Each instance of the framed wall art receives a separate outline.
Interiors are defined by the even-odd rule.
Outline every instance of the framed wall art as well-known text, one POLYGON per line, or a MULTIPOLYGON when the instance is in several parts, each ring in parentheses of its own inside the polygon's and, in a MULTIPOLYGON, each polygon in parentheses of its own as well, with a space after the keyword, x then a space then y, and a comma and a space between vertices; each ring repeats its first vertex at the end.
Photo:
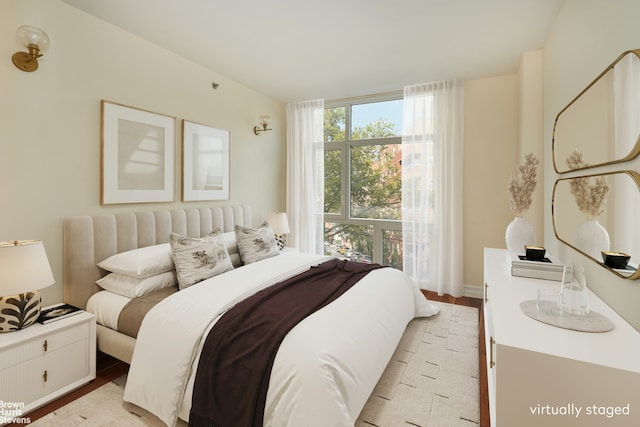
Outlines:
POLYGON ((183 201, 224 200, 229 200, 230 132, 185 120, 183 120, 182 133, 183 142, 182 146, 183 168, 183 201))
POLYGON ((175 201, 175 118, 103 100, 101 104, 101 204, 171 202, 175 201))

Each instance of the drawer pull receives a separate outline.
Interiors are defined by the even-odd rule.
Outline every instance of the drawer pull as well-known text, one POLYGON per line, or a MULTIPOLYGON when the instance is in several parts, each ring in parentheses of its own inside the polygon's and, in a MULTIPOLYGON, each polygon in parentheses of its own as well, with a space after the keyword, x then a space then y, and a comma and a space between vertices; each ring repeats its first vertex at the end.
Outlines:
POLYGON ((494 355, 494 347, 496 342, 495 341, 493 337, 490 337, 490 364, 489 362, 490 368, 493 368, 495 366, 494 355))
POLYGON ((46 384, 48 377, 48 373, 46 369, 43 373, 43 379, 46 384))
POLYGON ((48 349, 48 341, 46 340, 44 340, 43 345, 43 349, 45 353, 48 349))

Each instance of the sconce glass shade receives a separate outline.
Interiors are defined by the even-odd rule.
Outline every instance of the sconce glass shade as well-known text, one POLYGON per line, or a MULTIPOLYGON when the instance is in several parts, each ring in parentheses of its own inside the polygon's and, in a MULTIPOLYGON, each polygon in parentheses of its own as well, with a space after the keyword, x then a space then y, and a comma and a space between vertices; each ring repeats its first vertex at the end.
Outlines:
POLYGON ((41 289, 54 284, 55 280, 43 245, 41 241, 33 240, 24 240, 22 241, 0 242, 0 296, 4 296, 25 293, 41 289))
POLYGON ((25 25, 18 27, 16 34, 17 38, 28 48, 32 45, 36 45, 41 53, 47 52, 50 46, 50 40, 47 34, 42 30, 36 27, 25 25))
POLYGON ((262 132, 272 130, 268 127, 271 122, 271 120, 270 116, 266 115, 263 114, 258 117, 259 125, 254 127, 254 131, 255 135, 259 135, 261 131, 262 132))
POLYGON ((260 115, 258 119, 259 123, 263 126, 263 128, 269 127, 267 126, 271 123, 271 119, 270 116, 266 115, 260 115))

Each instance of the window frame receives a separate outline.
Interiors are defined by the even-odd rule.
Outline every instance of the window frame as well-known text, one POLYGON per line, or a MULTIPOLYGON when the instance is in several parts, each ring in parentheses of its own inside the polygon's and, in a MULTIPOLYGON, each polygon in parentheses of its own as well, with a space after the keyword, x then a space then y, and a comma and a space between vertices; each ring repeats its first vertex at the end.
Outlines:
POLYGON ((397 144, 402 145, 402 135, 392 137, 351 140, 352 128, 351 112, 352 105, 398 100, 403 100, 403 91, 394 91, 386 93, 325 101, 325 109, 345 107, 345 141, 324 141, 324 151, 339 150, 341 162, 340 171, 341 175, 340 196, 340 213, 324 213, 324 223, 332 223, 349 224, 361 226, 372 226, 373 230, 372 241, 372 254, 373 262, 382 264, 384 230, 402 231, 402 220, 357 218, 351 216, 351 147, 397 144))

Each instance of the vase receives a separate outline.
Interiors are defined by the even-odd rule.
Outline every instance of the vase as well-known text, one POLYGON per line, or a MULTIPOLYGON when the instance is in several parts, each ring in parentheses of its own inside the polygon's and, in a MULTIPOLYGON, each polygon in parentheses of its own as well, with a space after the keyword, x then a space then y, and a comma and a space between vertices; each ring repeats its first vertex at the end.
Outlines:
POLYGON ((590 220, 587 220, 579 226, 576 231, 576 248, 580 250, 589 256, 597 260, 601 259, 601 251, 609 251, 610 247, 610 239, 607 231, 595 218, 590 220))
POLYGON ((531 224, 522 217, 515 217, 515 219, 507 226, 505 234, 505 239, 508 252, 514 252, 520 254, 524 254, 525 252, 524 245, 535 245, 536 241, 535 234, 535 230, 532 224, 531 224))

